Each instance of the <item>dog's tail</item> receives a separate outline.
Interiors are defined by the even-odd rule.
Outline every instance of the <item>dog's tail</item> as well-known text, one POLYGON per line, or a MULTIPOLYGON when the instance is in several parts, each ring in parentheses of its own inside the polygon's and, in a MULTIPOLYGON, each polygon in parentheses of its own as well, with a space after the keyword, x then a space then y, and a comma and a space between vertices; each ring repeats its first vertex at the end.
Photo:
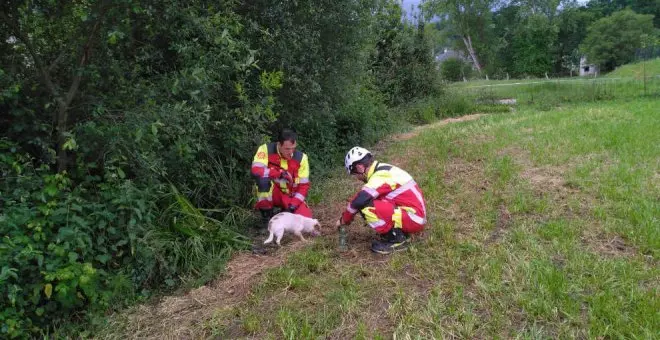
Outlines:
POLYGON ((268 238, 264 241, 264 244, 267 244, 272 242, 274 237, 274 235, 271 231, 270 234, 268 238))

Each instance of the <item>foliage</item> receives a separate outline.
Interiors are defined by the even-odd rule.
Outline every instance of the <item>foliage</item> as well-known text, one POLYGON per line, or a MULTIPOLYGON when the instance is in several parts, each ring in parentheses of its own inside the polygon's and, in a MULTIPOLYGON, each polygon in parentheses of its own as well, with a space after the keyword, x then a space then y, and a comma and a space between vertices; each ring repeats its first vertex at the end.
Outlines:
POLYGON ((379 18, 375 33, 378 38, 376 49, 371 61, 376 85, 385 97, 385 102, 392 106, 400 105, 416 98, 420 98, 439 93, 438 80, 435 63, 432 55, 433 45, 430 39, 431 35, 424 33, 425 25, 421 22, 416 26, 400 21, 401 9, 395 1, 387 1, 379 14, 379 18))
POLYGON ((581 48, 587 56, 590 62, 600 65, 604 71, 611 70, 615 67, 629 62, 633 60, 635 49, 642 47, 643 41, 656 34, 653 27, 652 16, 648 15, 637 14, 630 10, 623 10, 612 14, 611 16, 600 19, 588 27, 588 34, 581 46, 581 48))
MULTIPOLYGON (((579 65, 580 58, 585 53, 578 48, 583 43, 588 31, 587 27, 595 21, 612 15, 616 12, 629 8, 640 14, 654 15, 653 21, 655 28, 660 28, 660 2, 652 0, 637 1, 627 0, 594 0, 585 4, 571 0, 551 0, 533 1, 521 0, 491 1, 457 0, 455 1, 426 1, 422 7, 427 16, 435 16, 435 26, 441 33, 435 37, 441 41, 433 44, 462 51, 471 58, 478 60, 478 64, 481 68, 480 76, 498 79, 513 77, 541 76, 546 74, 563 75, 573 74, 579 65)), ((647 32, 642 38, 644 47, 653 45, 655 36, 647 32)), ((634 49, 625 48, 620 52, 632 58, 634 49)))
POLYGON ((583 41, 587 34, 587 26, 597 19, 593 13, 582 8, 568 8, 559 13, 557 20, 558 31, 556 45, 556 56, 554 59, 555 65, 554 69, 555 73, 563 73, 567 70, 571 75, 578 69, 581 56, 579 49, 579 44, 583 41))
POLYGON ((154 220, 153 192, 138 191, 130 182, 122 182, 109 171, 105 174, 109 180, 99 186, 99 176, 90 176, 87 182, 74 184, 65 173, 51 174, 47 166, 34 167, 34 159, 24 153, 13 143, 3 140, 0 167, 3 177, 1 189, 2 201, 0 219, 0 232, 4 235, 0 249, 0 264, 3 273, 0 298, 1 306, 2 334, 16 336, 27 330, 38 330, 59 315, 87 304, 97 308, 107 308, 122 292, 131 290, 130 271, 118 272, 114 276, 108 275, 131 257, 147 260, 144 249, 139 246, 140 227, 154 220))
POLYGON ((466 62, 461 59, 457 58, 448 58, 442 62, 440 72, 442 78, 448 81, 459 81, 465 79, 469 79, 472 71, 471 64, 466 62))
POLYGON ((512 42, 513 54, 514 61, 512 67, 516 76, 525 75, 540 76, 552 70, 552 54, 557 34, 557 28, 546 16, 538 15, 532 15, 523 19, 518 27, 512 42))
POLYGON ((446 28, 450 35, 454 37, 463 50, 470 56, 476 68, 480 74, 484 64, 484 60, 488 61, 491 57, 492 48, 489 43, 493 39, 491 26, 492 22, 492 11, 497 1, 489 0, 459 0, 439 1, 435 0, 426 2, 424 6, 426 12, 431 16, 439 16, 446 19, 446 28))
POLYGON ((656 28, 660 28, 660 2, 653 0, 591 0, 586 5, 587 10, 602 17, 609 16, 618 11, 628 8, 637 13, 642 14, 654 15, 654 25, 656 28))
POLYGON ((250 241, 243 235, 252 221, 253 182, 248 171, 255 148, 281 127, 292 126, 301 133, 300 148, 310 155, 313 181, 319 178, 348 146, 374 142, 406 119, 390 106, 439 92, 429 41, 422 27, 401 24, 401 9, 395 1, 354 1, 240 2, 113 0, 63 2, 12 0, 0 5, 0 217, 3 238, 0 250, 0 337, 28 337, 47 332, 54 326, 84 320, 91 313, 104 313, 123 304, 184 283, 198 283, 213 277, 233 250, 245 248, 250 241))

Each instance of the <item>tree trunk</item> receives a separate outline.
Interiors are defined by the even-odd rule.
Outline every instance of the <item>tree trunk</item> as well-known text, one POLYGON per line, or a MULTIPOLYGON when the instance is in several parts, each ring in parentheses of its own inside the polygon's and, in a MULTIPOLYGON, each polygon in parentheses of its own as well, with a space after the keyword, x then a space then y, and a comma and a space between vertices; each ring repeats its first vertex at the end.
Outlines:
POLYGON ((471 38, 469 35, 466 34, 462 36, 463 41, 469 54, 473 61, 476 68, 480 74, 482 73, 482 69, 472 45, 471 38))
POLYGON ((65 134, 67 127, 67 113, 68 107, 63 107, 58 109, 56 131, 57 135, 56 150, 56 156, 57 172, 60 173, 66 171, 68 162, 67 153, 63 146, 66 142, 65 134))
MULTIPOLYGON (((24 43, 35 64, 38 73, 47 89, 57 103, 57 112, 54 120, 56 125, 56 155, 57 171, 61 172, 67 169, 68 162, 66 150, 64 148, 69 118, 68 111, 71 104, 78 91, 80 83, 82 79, 82 73, 81 69, 87 64, 89 51, 95 35, 100 27, 101 19, 104 15, 106 8, 99 11, 99 18, 95 23, 88 36, 86 42, 81 49, 81 56, 73 77, 72 82, 66 94, 62 94, 51 77, 50 72, 64 55, 58 56, 48 68, 45 64, 44 61, 40 58, 27 33, 22 30, 16 18, 10 18, 6 13, 0 13, 0 17, 9 24, 12 29, 15 36, 24 43)), ((100 1, 99 6, 104 3, 100 1)))

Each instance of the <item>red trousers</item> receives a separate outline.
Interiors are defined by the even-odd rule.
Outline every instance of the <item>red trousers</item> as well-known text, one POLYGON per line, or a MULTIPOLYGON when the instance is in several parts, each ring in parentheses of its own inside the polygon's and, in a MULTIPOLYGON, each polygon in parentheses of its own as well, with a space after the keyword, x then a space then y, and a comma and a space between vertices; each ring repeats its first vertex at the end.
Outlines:
MULTIPOLYGON (((272 194, 268 197, 260 197, 257 202, 255 206, 256 209, 271 209, 274 207, 279 207, 284 211, 288 211, 288 207, 290 202, 291 202, 291 198, 288 194, 284 194, 279 186, 280 185, 272 185, 272 194)), ((311 218, 313 213, 306 203, 307 202, 302 202, 296 209, 294 212, 296 214, 311 218)))
POLYGON ((382 234, 388 233, 392 227, 401 228, 404 233, 414 233, 421 232, 424 228, 426 221, 424 213, 413 208, 397 206, 389 200, 383 199, 374 199, 373 205, 365 207, 361 211, 366 221, 377 233, 382 234))

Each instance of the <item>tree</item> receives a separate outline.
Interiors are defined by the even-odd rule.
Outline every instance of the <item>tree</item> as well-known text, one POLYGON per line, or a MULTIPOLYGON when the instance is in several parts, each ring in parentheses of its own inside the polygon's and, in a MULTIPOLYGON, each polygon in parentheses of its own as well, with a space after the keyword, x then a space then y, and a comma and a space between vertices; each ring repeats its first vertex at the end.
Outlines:
POLYGON ((459 81, 465 78, 469 78, 471 70, 471 65, 458 58, 449 58, 442 62, 441 67, 441 75, 443 79, 450 81, 459 81))
POLYGON ((618 66, 633 61, 635 50, 641 47, 644 41, 649 39, 649 37, 654 35, 653 16, 638 14, 629 9, 613 13, 611 16, 600 19, 589 26, 587 35, 584 41, 580 46, 580 50, 584 52, 590 62, 600 65, 603 71, 611 70, 618 66))
POLYGON ((378 12, 378 24, 375 29, 377 37, 376 49, 372 57, 371 69, 374 75, 376 85, 384 95, 386 103, 394 106, 405 103, 415 98, 420 98, 432 94, 437 90, 436 67, 432 52, 433 46, 430 35, 425 33, 425 29, 433 29, 425 26, 423 20, 418 21, 416 27, 409 23, 401 21, 401 9, 399 4, 391 0, 383 1, 383 5, 378 12))
POLYGON ((508 6, 502 8, 495 12, 493 17, 494 33, 495 39, 491 42, 495 55, 493 69, 496 70, 495 75, 502 77, 505 74, 515 74, 513 66, 515 51, 512 47, 513 40, 517 32, 517 24, 519 20, 519 13, 521 9, 516 6, 508 6))
POLYGON ((556 61, 555 53, 558 44, 557 37, 558 30, 557 23, 557 10, 560 0, 517 0, 509 2, 508 6, 500 8, 494 15, 495 35, 496 39, 493 43, 497 56, 497 70, 504 71, 515 76, 524 76, 529 75, 540 76, 552 71, 552 67, 556 61))
POLYGON ((639 14, 649 14, 654 15, 654 25, 656 28, 660 28, 660 1, 656 0, 591 0, 586 5, 588 10, 599 17, 609 16, 615 12, 628 8, 639 14))
POLYGON ((552 60, 554 45, 556 41, 557 31, 557 27, 551 23, 549 19, 543 15, 532 15, 523 19, 517 27, 515 35, 512 40, 512 47, 514 51, 513 64, 514 75, 530 75, 541 76, 552 69, 552 60))
POLYGON ((509 6, 519 7, 523 13, 528 13, 532 15, 542 15, 550 19, 551 19, 557 14, 557 10, 560 4, 567 1, 557 0, 511 0, 509 6))
POLYGON ((45 92, 55 103, 56 110, 52 110, 56 143, 57 167, 58 171, 67 170, 67 158, 66 149, 74 147, 70 137, 71 105, 78 95, 80 86, 85 76, 92 58, 99 57, 94 53, 100 40, 111 34, 108 11, 118 9, 111 5, 110 1, 66 2, 58 5, 48 2, 11 1, 5 4, 0 14, 8 33, 16 39, 16 50, 30 61, 20 66, 26 72, 36 74, 45 92))
POLYGON ((558 32, 556 45, 555 66, 555 72, 559 73, 563 73, 567 70, 572 73, 579 65, 579 61, 581 56, 579 52, 579 46, 587 35, 587 27, 597 19, 593 12, 585 10, 585 8, 574 8, 576 7, 563 10, 556 19, 557 19, 558 32))
POLYGON ((492 19, 491 14, 491 10, 496 1, 492 0, 432 0, 425 4, 425 10, 433 15, 437 15, 442 19, 447 20, 455 34, 460 37, 464 45, 465 49, 470 56, 478 72, 481 73, 483 68, 478 47, 482 42, 486 42, 490 36, 491 25, 492 19))

